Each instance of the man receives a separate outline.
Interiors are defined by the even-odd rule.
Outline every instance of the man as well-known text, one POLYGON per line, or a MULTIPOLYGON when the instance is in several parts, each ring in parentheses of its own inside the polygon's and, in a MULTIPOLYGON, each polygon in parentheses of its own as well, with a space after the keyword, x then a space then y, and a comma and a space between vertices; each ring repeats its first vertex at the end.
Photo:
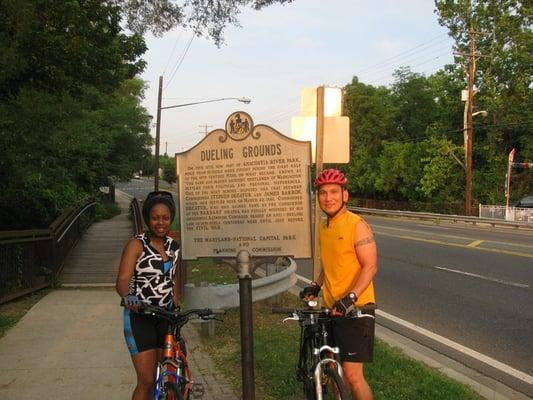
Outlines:
POLYGON ((319 234, 322 269, 316 281, 304 289, 302 293, 308 299, 315 298, 323 288, 323 298, 325 307, 333 309, 332 314, 340 317, 332 322, 332 332, 334 344, 339 347, 345 380, 357 400, 365 400, 372 399, 372 392, 364 376, 363 367, 365 362, 371 362, 373 357, 374 333, 374 317, 350 318, 349 316, 354 307, 371 303, 375 303, 373 279, 377 271, 377 250, 371 227, 359 216, 345 209, 349 194, 346 188, 347 179, 341 171, 334 169, 326 169, 318 176, 314 183, 320 208, 327 216, 327 220, 321 224, 319 234))

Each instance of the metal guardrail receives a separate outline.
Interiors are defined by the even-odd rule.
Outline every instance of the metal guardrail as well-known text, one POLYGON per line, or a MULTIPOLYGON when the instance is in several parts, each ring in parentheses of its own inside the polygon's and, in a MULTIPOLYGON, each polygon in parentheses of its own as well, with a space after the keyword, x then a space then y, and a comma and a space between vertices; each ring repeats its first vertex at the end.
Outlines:
MULTIPOLYGON (((204 308, 206 307, 224 309, 239 307, 239 284, 228 284, 230 285, 199 286, 186 285, 184 294, 187 308, 204 308)), ((252 296, 254 302, 272 297, 284 292, 296 284, 297 278, 295 271, 297 266, 295 261, 288 257, 289 265, 285 266, 278 272, 262 278, 252 280, 252 296)))
POLYGON ((46 229, 9 231, 0 231, 0 304, 21 296, 43 288, 51 284, 61 271, 64 260, 69 252, 75 245, 83 233, 93 221, 95 216, 95 201, 91 200, 77 209, 71 208, 67 210, 46 229))
POLYGON ((377 215, 391 217, 401 217, 415 219, 436 221, 435 222, 443 221, 459 223, 470 223, 476 225, 478 224, 483 225, 487 224, 493 226, 501 226, 524 229, 533 229, 533 224, 531 223, 512 221, 506 221, 494 219, 466 216, 441 214, 418 212, 388 210, 374 209, 358 207, 348 207, 349 210, 360 214, 377 215))

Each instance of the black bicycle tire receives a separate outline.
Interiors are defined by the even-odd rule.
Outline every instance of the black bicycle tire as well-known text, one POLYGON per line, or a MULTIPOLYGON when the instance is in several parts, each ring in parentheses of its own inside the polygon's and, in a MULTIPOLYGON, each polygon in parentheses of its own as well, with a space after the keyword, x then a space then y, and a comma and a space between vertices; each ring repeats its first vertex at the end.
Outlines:
MULTIPOLYGON (((338 391, 340 400, 350 400, 351 398, 349 393, 343 381, 336 368, 337 367, 327 366, 324 372, 330 379, 329 380, 330 387, 332 385, 336 386, 338 391)), ((332 392, 335 390, 333 388, 332 392)))
POLYGON ((305 340, 306 363, 303 367, 305 371, 304 376, 300 377, 302 378, 303 389, 306 400, 316 400, 316 392, 314 376, 312 366, 313 368, 313 339, 308 337, 305 340))
POLYGON ((168 400, 168 397, 165 395, 170 392, 174 394, 175 398, 175 400, 184 400, 181 392, 177 384, 173 382, 166 382, 165 381, 162 395, 160 397, 161 400, 168 400))

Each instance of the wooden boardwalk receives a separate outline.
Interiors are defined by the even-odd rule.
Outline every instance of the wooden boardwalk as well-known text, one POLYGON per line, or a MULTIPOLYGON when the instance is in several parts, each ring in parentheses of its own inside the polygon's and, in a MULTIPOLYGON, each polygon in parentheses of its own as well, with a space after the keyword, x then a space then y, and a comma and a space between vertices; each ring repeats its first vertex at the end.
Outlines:
POLYGON ((63 286, 114 286, 122 251, 126 243, 133 235, 133 223, 128 217, 129 197, 124 193, 117 190, 116 199, 121 209, 121 214, 111 219, 94 223, 90 227, 67 257, 58 282, 63 286))

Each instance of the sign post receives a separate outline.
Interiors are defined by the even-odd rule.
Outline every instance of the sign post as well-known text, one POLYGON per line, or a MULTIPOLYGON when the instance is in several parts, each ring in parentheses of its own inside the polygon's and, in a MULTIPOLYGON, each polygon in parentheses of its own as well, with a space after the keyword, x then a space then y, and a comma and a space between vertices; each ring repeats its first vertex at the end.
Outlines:
POLYGON ((506 208, 508 209, 509 205, 510 195, 510 184, 511 178, 512 164, 513 164, 516 152, 515 148, 513 148, 510 152, 508 158, 508 166, 507 171, 505 188, 506 202, 506 208))

